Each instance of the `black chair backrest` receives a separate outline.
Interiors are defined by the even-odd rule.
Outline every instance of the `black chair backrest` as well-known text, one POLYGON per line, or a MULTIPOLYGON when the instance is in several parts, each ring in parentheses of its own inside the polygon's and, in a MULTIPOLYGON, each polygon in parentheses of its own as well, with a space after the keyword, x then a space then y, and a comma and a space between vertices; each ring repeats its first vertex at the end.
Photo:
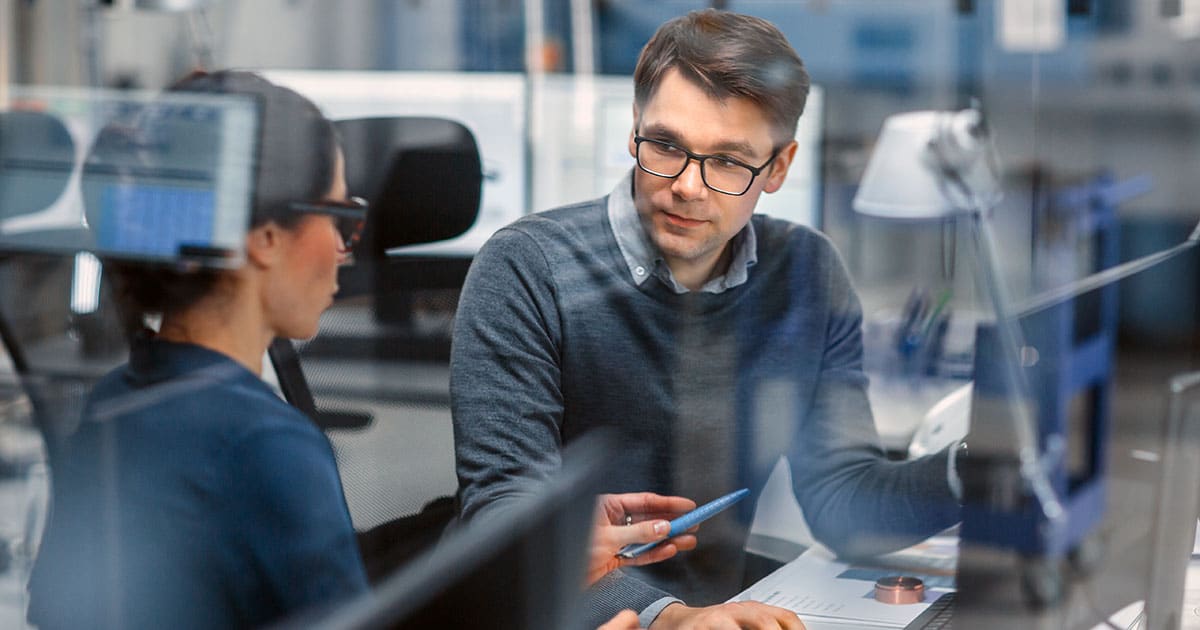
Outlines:
MULTIPOLYGON (((405 274, 386 253, 395 247, 440 241, 461 235, 474 223, 478 215, 483 179, 479 149, 472 132, 460 123, 446 119, 426 117, 375 117, 341 120, 335 123, 342 140, 349 193, 369 199, 371 206, 363 236, 355 251, 356 265, 342 269, 339 275, 339 302, 364 294, 372 295, 374 320, 395 320, 396 303, 409 304, 404 284, 393 277, 405 274)), ((324 428, 358 428, 370 419, 318 409, 298 355, 290 342, 279 340, 272 344, 270 355, 285 397, 324 428)), ((322 333, 332 335, 339 349, 366 348, 359 354, 374 355, 380 340, 371 336, 348 343, 339 337, 337 309, 323 320, 322 333)), ((328 346, 319 340, 308 347, 317 352, 328 346)))
POLYGON ((368 199, 371 203, 367 229, 356 255, 378 260, 384 258, 387 250, 401 246, 442 241, 461 235, 476 221, 481 196, 482 172, 478 146, 472 133, 460 123, 445 119, 422 117, 378 117, 336 121, 335 125, 341 136, 345 154, 348 185, 351 193, 368 199))

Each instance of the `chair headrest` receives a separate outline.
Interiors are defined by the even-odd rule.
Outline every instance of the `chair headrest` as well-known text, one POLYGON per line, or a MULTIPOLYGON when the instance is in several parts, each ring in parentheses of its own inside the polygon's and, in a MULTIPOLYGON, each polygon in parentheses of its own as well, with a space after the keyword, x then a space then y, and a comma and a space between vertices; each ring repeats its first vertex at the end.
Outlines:
POLYGON ((483 176, 478 146, 472 133, 460 123, 446 119, 427 117, 380 117, 342 120, 335 123, 341 136, 346 159, 349 193, 367 198, 372 203, 366 233, 356 255, 382 260, 388 250, 396 247, 445 240, 463 234, 475 222, 479 209, 483 176))

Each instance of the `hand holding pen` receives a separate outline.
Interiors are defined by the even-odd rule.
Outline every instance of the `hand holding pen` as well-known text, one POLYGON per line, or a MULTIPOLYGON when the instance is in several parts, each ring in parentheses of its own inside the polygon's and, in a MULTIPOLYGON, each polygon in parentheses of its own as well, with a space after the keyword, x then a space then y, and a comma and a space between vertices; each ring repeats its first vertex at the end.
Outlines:
MULTIPOLYGON (((749 489, 744 488, 723 496, 689 512, 671 520, 666 536, 671 537, 677 536, 687 532, 694 532, 699 524, 711 518, 745 498, 749 493, 749 489)), ((634 559, 645 553, 650 552, 662 543, 662 539, 640 544, 632 544, 620 550, 617 555, 626 559, 634 559)))
POLYGON ((670 529, 669 521, 694 509, 696 505, 691 499, 658 495, 653 493, 602 494, 598 499, 587 579, 589 585, 618 567, 649 564, 662 561, 674 556, 677 552, 693 549, 697 542, 694 535, 687 533, 671 538, 650 551, 635 558, 618 557, 617 552, 630 545, 667 540, 670 529))

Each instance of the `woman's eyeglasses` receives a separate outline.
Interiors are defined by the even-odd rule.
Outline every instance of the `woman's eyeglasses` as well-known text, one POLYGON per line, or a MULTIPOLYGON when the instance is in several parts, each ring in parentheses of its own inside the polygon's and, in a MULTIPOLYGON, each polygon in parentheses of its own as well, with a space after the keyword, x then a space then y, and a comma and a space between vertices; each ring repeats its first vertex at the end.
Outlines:
POLYGON ((367 201, 360 197, 351 197, 344 201, 326 200, 306 202, 293 202, 289 203, 289 209, 296 212, 328 215, 335 218, 335 223, 346 251, 350 251, 360 239, 364 227, 369 205, 367 201))

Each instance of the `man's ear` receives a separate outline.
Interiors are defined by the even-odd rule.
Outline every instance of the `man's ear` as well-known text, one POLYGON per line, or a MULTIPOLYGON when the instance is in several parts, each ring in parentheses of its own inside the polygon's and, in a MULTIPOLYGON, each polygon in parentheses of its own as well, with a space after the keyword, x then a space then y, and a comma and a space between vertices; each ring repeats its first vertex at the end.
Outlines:
POLYGON ((264 224, 250 230, 246 238, 246 254, 248 263, 260 268, 270 268, 277 264, 282 255, 283 235, 283 229, 271 220, 264 224))
POLYGON ((639 112, 637 104, 635 102, 632 107, 633 122, 628 139, 628 148, 630 155, 636 159, 636 152, 637 150, 634 138, 636 134, 639 118, 639 112))
POLYGON ((763 190, 767 193, 773 193, 781 188, 786 178, 787 173, 794 158, 798 147, 798 142, 794 139, 783 147, 772 163, 768 172, 766 184, 763 190))

